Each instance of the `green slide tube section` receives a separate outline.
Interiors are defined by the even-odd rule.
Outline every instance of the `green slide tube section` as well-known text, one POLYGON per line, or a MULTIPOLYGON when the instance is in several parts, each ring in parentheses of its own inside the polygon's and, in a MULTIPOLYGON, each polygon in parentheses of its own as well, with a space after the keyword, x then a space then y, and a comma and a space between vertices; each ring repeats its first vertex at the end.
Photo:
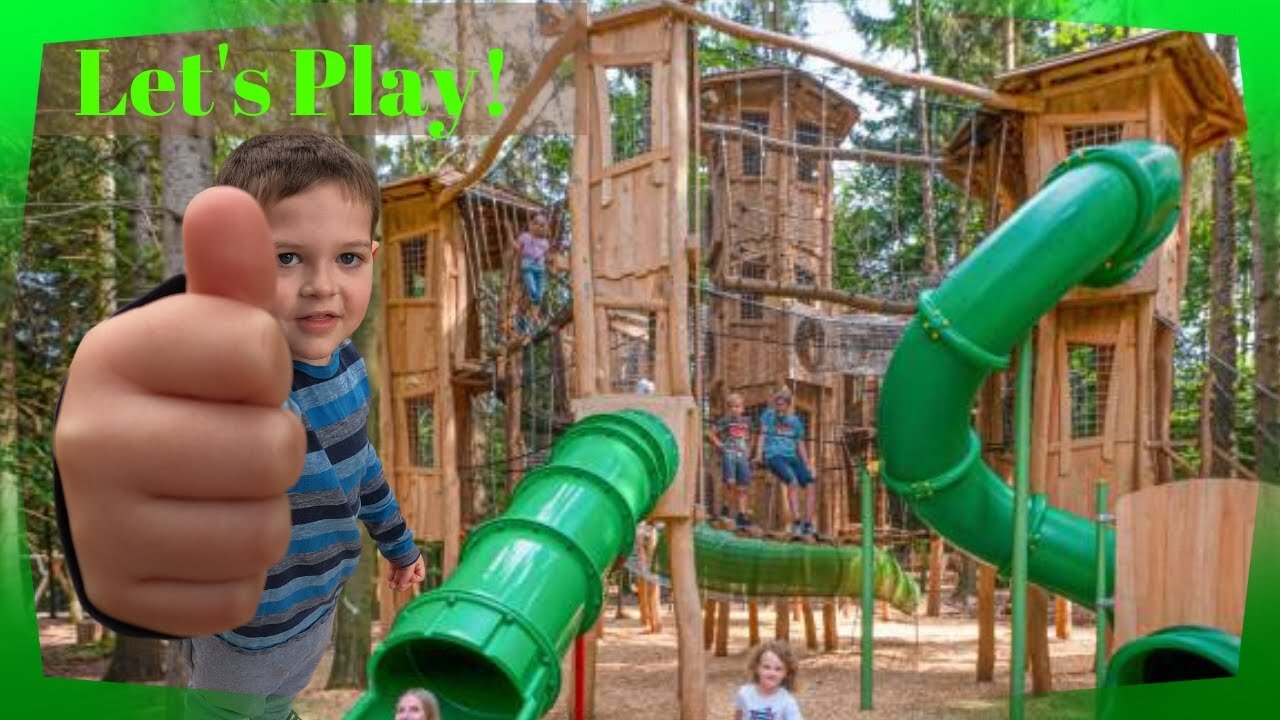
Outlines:
POLYGON ((619 556, 630 552, 637 522, 649 513, 673 479, 680 458, 675 438, 662 421, 648 413, 628 411, 589 417, 573 425, 555 445, 548 463, 524 476, 505 514, 475 528, 468 536, 458 568, 439 589, 416 598, 398 614, 388 634, 369 660, 370 688, 346 717, 350 720, 385 720, 394 716, 396 700, 407 688, 422 687, 436 694, 445 720, 529 720, 542 716, 556 700, 560 687, 560 660, 574 638, 596 621, 604 598, 603 576, 619 556))
MULTIPOLYGON (((1161 243, 1176 223, 1181 180, 1179 158, 1171 148, 1145 140, 1079 150, 1052 171, 1043 188, 1000 227, 935 290, 921 294, 918 314, 905 332, 886 371, 879 408, 879 437, 884 483, 909 500, 922 520, 957 546, 1008 575, 1012 556, 1013 491, 980 458, 981 443, 969 424, 972 402, 987 374, 1008 367, 1008 353, 1067 292, 1078 284, 1103 286, 1124 281, 1140 269, 1144 256, 1161 243)), ((1033 495, 1029 506, 1028 580, 1087 607, 1099 597, 1095 566, 1095 522, 1048 506, 1043 496, 1033 495)), ((1114 532, 1106 530, 1106 595, 1110 597, 1114 574, 1114 532)))
MULTIPOLYGON (((695 560, 699 589, 731 596, 782 598, 799 596, 812 597, 855 597, 861 594, 863 553, 861 547, 782 542, 740 537, 731 532, 713 529, 703 524, 695 526, 695 560)), ((905 613, 914 613, 920 597, 919 586, 887 551, 876 549, 873 562, 875 596, 905 613)), ((654 554, 652 572, 664 576, 669 575, 666 539, 663 535, 654 554)))
POLYGON ((1129 642, 1114 653, 1107 673, 1098 714, 1099 720, 1117 720, 1134 716, 1134 706, 1122 707, 1119 688, 1126 686, 1235 677, 1238 671, 1241 639, 1214 628, 1199 626, 1174 626, 1129 642))

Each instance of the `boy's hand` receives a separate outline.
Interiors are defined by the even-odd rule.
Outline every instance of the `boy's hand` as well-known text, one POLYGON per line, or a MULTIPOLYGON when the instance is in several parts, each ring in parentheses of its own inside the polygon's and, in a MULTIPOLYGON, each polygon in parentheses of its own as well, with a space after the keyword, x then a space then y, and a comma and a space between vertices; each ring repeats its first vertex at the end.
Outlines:
POLYGON ((215 187, 198 194, 188 206, 183 226, 188 293, 164 298, 101 323, 86 335, 72 362, 55 431, 55 451, 85 594, 101 611, 121 621, 164 634, 193 637, 232 629, 250 620, 259 604, 268 568, 283 556, 290 538, 290 510, 286 492, 299 478, 305 451, 305 435, 297 417, 281 407, 291 386, 291 354, 277 322, 267 311, 274 297, 277 262, 265 216, 251 195, 229 187, 215 187))
POLYGON ((401 567, 392 564, 388 587, 394 590, 402 591, 414 584, 422 582, 425 577, 425 563, 421 554, 411 566, 401 567))

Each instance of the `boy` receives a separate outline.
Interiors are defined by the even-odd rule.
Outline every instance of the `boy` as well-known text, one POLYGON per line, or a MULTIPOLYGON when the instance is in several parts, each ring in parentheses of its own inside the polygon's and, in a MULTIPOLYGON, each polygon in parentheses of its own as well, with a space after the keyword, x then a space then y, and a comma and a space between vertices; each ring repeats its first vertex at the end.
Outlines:
POLYGON ((791 411, 792 397, 790 390, 782 386, 774 393, 773 406, 765 410, 760 419, 761 428, 754 455, 757 463, 762 462, 784 485, 788 504, 793 520, 790 530, 794 536, 816 535, 813 520, 815 513, 815 485, 805 449, 805 430, 803 422, 791 411), (805 496, 805 514, 801 520, 798 495, 802 490, 805 496))
POLYGON ((380 190, 368 163, 336 139, 312 133, 278 133, 248 139, 227 157, 215 184, 192 200, 184 219, 186 276, 176 276, 86 335, 71 364, 55 430, 55 500, 68 566, 84 605, 107 626, 125 634, 183 637, 195 688, 253 694, 258 697, 190 694, 190 716, 285 718, 329 645, 336 602, 360 555, 359 518, 393 566, 390 585, 401 590, 424 578, 424 565, 366 436, 369 387, 363 361, 348 338, 363 320, 370 297, 380 190))
POLYGON ((709 440, 722 454, 722 478, 726 504, 721 514, 728 518, 728 502, 734 499, 736 509, 735 524, 738 529, 745 529, 750 525, 747 513, 747 497, 751 479, 751 470, 749 462, 751 427, 751 420, 745 413, 744 400, 739 393, 730 393, 726 399, 727 414, 716 421, 710 429, 709 440))

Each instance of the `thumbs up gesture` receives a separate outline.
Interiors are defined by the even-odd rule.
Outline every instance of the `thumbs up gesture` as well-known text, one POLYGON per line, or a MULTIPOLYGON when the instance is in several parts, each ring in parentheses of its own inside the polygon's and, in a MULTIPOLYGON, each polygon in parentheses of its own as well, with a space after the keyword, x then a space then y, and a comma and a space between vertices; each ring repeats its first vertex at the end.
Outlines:
POLYGON ((194 197, 183 220, 188 293, 163 298, 100 323, 86 335, 71 364, 55 433, 55 455, 86 597, 105 614, 142 628, 177 636, 207 635, 243 625, 254 616, 269 568, 283 557, 290 539, 290 507, 285 492, 300 478, 306 439, 299 418, 281 407, 291 386, 291 355, 277 320, 267 311, 275 292, 277 265, 267 222, 255 199, 237 188, 213 187, 194 197))

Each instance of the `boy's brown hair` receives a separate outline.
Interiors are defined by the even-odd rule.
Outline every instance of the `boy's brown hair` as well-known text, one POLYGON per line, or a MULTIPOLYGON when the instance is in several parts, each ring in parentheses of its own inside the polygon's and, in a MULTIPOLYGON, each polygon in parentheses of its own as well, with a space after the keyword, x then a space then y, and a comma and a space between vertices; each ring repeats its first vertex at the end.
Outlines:
POLYGON ((793 692, 797 690, 798 686, 797 674, 798 670, 798 664, 788 644, 777 640, 767 640, 756 646, 749 656, 748 669, 752 683, 759 683, 758 670, 762 656, 767 652, 773 653, 782 663, 785 669, 785 674, 781 684, 787 690, 793 692))
POLYGON ((370 236, 375 233, 380 213, 381 196, 378 181, 368 161, 335 137, 303 129, 287 129, 255 136, 244 141, 229 154, 216 176, 215 184, 237 187, 253 195, 264 208, 325 182, 333 182, 339 185, 350 200, 367 206, 371 213, 370 236))

